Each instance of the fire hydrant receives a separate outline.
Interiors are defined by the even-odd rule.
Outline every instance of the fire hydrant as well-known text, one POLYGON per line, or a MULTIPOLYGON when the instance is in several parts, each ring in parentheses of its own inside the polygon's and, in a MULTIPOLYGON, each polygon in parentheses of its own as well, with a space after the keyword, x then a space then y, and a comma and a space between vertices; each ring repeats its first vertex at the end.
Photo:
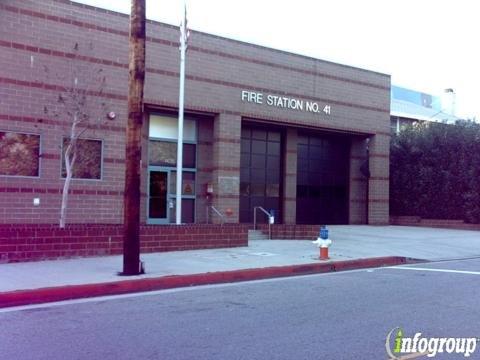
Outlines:
POLYGON ((321 227, 319 237, 314 241, 312 243, 317 245, 320 250, 320 255, 319 259, 322 260, 328 260, 329 258, 328 250, 332 242, 329 238, 328 234, 328 230, 326 226, 325 225, 321 227))

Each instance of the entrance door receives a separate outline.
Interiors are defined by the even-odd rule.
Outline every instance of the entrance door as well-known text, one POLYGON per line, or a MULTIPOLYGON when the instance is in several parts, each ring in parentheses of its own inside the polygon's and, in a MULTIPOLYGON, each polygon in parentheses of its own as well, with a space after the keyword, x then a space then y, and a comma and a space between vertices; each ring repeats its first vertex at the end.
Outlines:
POLYGON ((168 171, 161 171, 149 170, 149 199, 148 214, 149 222, 154 223, 160 224, 169 222, 168 215, 168 175, 169 175, 168 171))

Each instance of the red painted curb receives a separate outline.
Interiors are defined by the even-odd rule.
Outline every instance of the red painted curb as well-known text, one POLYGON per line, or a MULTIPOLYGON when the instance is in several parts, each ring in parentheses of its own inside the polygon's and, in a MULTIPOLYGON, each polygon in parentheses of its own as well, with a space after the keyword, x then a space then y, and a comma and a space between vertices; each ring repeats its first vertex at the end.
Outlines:
POLYGON ((0 293, 0 308, 43 303, 83 298, 122 294, 192 286, 233 282, 290 276, 332 272, 366 268, 397 265, 406 263, 406 257, 383 257, 319 263, 248 269, 229 271, 198 274, 167 276, 155 278, 148 278, 92 284, 63 286, 30 290, 24 290, 0 293))

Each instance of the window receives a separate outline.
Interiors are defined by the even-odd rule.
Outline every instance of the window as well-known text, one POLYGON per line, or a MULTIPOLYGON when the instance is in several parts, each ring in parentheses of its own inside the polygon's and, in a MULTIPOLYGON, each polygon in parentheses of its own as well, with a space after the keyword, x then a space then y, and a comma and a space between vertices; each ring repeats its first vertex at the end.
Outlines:
MULTIPOLYGON (((149 138, 158 138, 174 140, 178 140, 178 119, 175 117, 157 115, 151 114, 149 117, 149 138)), ((195 120, 189 119, 184 119, 183 136, 183 141, 188 141, 192 142, 196 141, 196 124, 195 120)))
MULTIPOLYGON (((196 187, 195 178, 195 172, 191 172, 183 171, 182 176, 182 195, 189 196, 195 196, 195 185, 196 187)), ((175 171, 171 171, 170 174, 171 174, 170 185, 170 194, 175 196, 176 192, 176 176, 177 172, 175 171)))
MULTIPOLYGON (((77 139, 76 150, 77 156, 73 168, 73 178, 78 179, 90 179, 99 180, 101 179, 102 159, 102 140, 81 139, 77 139)), ((66 172, 64 156, 68 145, 70 142, 69 138, 63 138, 62 161, 62 177, 66 177, 66 172)))
POLYGON ((173 167, 176 166, 177 152, 177 144, 172 142, 150 140, 149 145, 149 164, 157 166, 169 166, 173 167))
POLYGON ((27 134, 12 132, 0 132, 0 175, 17 176, 24 176, 39 177, 40 135, 27 134))
MULTIPOLYGON (((241 149, 240 190, 240 222, 251 222, 253 219, 253 208, 256 206, 262 206, 268 211, 273 210, 277 214, 277 220, 281 218, 280 210, 281 188, 281 132, 277 130, 268 130, 265 128, 247 127, 242 127, 241 149)), ((268 219, 261 215, 262 220, 266 221, 268 219)))
MULTIPOLYGON (((158 166, 175 167, 177 163, 177 143, 175 142, 162 141, 154 140, 149 140, 149 165, 158 166)), ((183 168, 196 168, 196 144, 183 143, 183 168)))

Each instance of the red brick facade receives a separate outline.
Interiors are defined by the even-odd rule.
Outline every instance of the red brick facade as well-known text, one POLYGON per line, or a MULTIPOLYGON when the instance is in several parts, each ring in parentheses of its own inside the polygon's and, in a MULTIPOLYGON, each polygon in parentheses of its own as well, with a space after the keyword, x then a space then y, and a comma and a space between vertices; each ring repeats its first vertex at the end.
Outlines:
MULTIPOLYGON (((354 224, 365 223, 367 209, 370 224, 388 224, 390 76, 210 35, 194 31, 191 36, 186 64, 186 112, 191 115, 199 114, 197 148, 196 223, 205 223, 207 201, 204 190, 207 183, 212 183, 214 190, 212 204, 222 212, 233 211, 227 222, 239 222, 239 200, 241 128, 245 118, 264 124, 271 124, 285 128, 282 192, 283 219, 276 219, 285 224, 296 224, 296 139, 298 130, 307 129, 325 133, 342 133, 350 137, 348 221, 354 224), (332 111, 330 115, 263 105, 242 101, 242 90, 294 98, 331 105, 332 111), (366 157, 365 138, 370 138, 370 179, 367 199, 367 182, 358 169, 366 157)), ((124 161, 124 130, 127 115, 126 110, 128 46, 128 16, 64 0, 32 1, 3 0, 0 5, 0 130, 39 134, 41 138, 40 173, 38 178, 0 176, 0 224, 53 224, 58 222, 63 181, 60 176, 61 161, 59 149, 62 139, 68 132, 68 119, 49 117, 44 111, 45 105, 54 106, 59 93, 66 85, 61 78, 46 78, 42 70, 45 65, 65 76, 75 42, 84 45, 92 41, 93 53, 85 54, 80 60, 104 71, 108 85, 103 94, 89 92, 90 97, 102 97, 110 111, 117 113, 115 120, 89 130, 88 137, 103 139, 103 175, 101 180, 73 180, 67 222, 73 224, 119 224, 122 220, 124 161), (32 206, 33 198, 40 198, 40 206, 32 206)), ((147 25, 147 65, 145 103, 147 110, 153 112, 174 112, 178 104, 178 27, 149 21, 147 25)), ((142 168, 142 223, 147 222, 148 116, 145 120, 142 168)), ((166 249, 163 245, 158 244, 147 250, 166 249)), ((95 251, 83 247, 81 254, 95 251)), ((212 222, 220 222, 219 217, 211 216, 212 222)))

